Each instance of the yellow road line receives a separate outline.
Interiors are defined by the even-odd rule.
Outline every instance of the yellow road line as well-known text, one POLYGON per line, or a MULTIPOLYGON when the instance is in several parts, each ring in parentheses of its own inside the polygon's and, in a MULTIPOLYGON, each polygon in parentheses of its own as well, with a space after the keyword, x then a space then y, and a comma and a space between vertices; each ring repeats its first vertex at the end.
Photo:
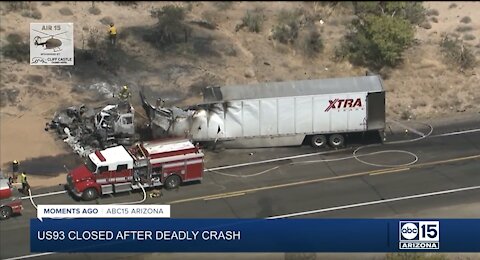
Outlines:
POLYGON ((410 170, 410 168, 398 168, 400 169, 395 169, 387 171, 382 171, 374 173, 371 173, 368 175, 372 176, 388 173, 400 172, 410 170))
POLYGON ((208 198, 203 199, 206 201, 211 200, 213 200, 225 198, 232 197, 245 195, 247 193, 240 192, 242 193, 236 193, 227 195, 215 196, 208 198))
POLYGON ((233 196, 237 196, 237 194, 245 195, 247 193, 280 188, 296 186, 300 185, 309 184, 333 180, 343 179, 348 178, 369 175, 376 175, 395 172, 411 170, 413 168, 418 168, 422 167, 461 161, 476 159, 480 158, 480 155, 474 155, 472 156, 462 157, 443 160, 412 165, 409 166, 409 168, 391 168, 381 169, 363 172, 344 175, 322 178, 302 181, 262 187, 230 192, 203 196, 179 200, 173 201, 166 204, 175 204, 193 201, 202 200, 206 200, 214 198, 226 197, 233 196))

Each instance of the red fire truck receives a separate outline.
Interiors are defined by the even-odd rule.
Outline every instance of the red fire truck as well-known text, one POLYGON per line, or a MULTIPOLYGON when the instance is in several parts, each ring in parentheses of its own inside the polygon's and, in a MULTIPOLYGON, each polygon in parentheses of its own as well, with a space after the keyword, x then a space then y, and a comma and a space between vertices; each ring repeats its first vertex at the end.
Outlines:
POLYGON ((141 142, 137 143, 128 149, 123 146, 116 146, 92 153, 88 157, 85 164, 74 169, 67 175, 67 181, 69 189, 74 195, 85 200, 94 200, 99 196, 105 194, 109 194, 147 187, 163 186, 168 189, 173 189, 178 187, 181 183, 186 182, 201 180, 203 175, 203 171, 204 155, 198 146, 194 146, 189 140, 181 139, 172 139, 163 141, 141 142))
POLYGON ((0 175, 0 220, 8 219, 14 214, 20 214, 23 208, 21 199, 19 198, 20 193, 13 187, 8 179, 0 175))

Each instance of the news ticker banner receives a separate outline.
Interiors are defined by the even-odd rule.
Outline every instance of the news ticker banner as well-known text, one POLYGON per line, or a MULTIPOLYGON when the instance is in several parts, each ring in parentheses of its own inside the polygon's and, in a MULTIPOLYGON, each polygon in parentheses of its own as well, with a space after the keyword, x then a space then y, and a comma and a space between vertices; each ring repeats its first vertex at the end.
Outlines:
POLYGON ((160 218, 110 218, 52 219, 45 218, 41 221, 37 219, 31 219, 30 247, 32 252, 420 252, 480 252, 480 219, 423 219, 419 220, 399 219, 227 219, 182 219, 160 218))

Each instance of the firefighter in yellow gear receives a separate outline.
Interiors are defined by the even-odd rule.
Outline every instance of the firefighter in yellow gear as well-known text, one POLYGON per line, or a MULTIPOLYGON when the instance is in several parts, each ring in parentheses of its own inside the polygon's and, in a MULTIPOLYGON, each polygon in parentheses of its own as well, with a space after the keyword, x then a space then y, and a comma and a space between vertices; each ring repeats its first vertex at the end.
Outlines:
POLYGON ((113 23, 111 23, 110 26, 109 30, 109 34, 110 40, 112 45, 115 45, 116 43, 117 30, 113 23))
POLYGON ((131 94, 127 86, 126 85, 122 87, 122 89, 119 94, 119 98, 125 101, 129 99, 128 98, 132 95, 131 94))
POLYGON ((22 185, 22 192, 24 193, 28 192, 28 191, 30 188, 27 180, 27 176, 25 172, 22 172, 21 176, 20 174, 20 178, 22 185))

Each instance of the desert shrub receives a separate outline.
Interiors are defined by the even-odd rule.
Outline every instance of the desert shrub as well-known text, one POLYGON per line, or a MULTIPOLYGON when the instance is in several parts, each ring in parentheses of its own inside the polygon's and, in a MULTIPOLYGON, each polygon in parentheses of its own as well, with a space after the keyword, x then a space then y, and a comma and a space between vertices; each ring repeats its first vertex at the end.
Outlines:
POLYGON ((272 37, 273 39, 285 44, 294 42, 298 36, 301 24, 300 19, 303 13, 303 10, 297 9, 290 11, 282 9, 278 15, 277 21, 277 25, 274 26, 272 33, 272 37))
POLYGON ((433 16, 433 17, 430 18, 430 21, 434 23, 438 23, 438 18, 433 16))
POLYGON ((21 11, 26 9, 30 9, 30 5, 28 2, 18 1, 13 1, 11 2, 7 2, 6 5, 6 11, 8 12, 12 11, 14 12, 21 11))
MULTIPOLYGON (((411 252, 409 253, 390 253, 386 255, 386 260, 445 260, 449 259, 444 255, 440 254, 436 254, 416 253, 411 252)), ((403 112, 402 114, 402 120, 403 118, 403 112)))
POLYGON ((421 2, 391 1, 365 1, 359 2, 353 2, 354 10, 355 14, 362 19, 369 15, 387 15, 402 18, 409 21, 413 24, 418 24, 422 23, 426 19, 425 15, 426 11, 421 2))
POLYGON ((184 7, 173 5, 167 5, 159 9, 155 9, 151 11, 151 16, 158 19, 158 22, 156 26, 156 35, 151 35, 144 38, 158 46, 165 44, 169 44, 178 42, 181 37, 180 35, 183 34, 185 43, 188 41, 189 32, 189 28, 184 24, 184 20, 188 11, 184 7))
POLYGON ((17 34, 9 34, 6 38, 8 43, 1 49, 2 55, 6 58, 12 59, 17 61, 20 62, 28 61, 30 52, 29 51, 29 45, 28 43, 23 41, 21 36, 17 34))
POLYGON ((308 32, 305 33, 300 42, 301 46, 300 46, 303 52, 306 57, 315 57, 320 53, 323 51, 324 47, 323 40, 320 33, 315 27, 310 27, 312 28, 309 28, 308 32))
POLYGON ((261 31, 262 26, 263 22, 263 15, 261 11, 262 10, 256 9, 254 10, 247 10, 245 15, 242 19, 242 24, 239 26, 248 28, 249 31, 257 33, 261 31))
POLYGON ((427 29, 431 29, 432 27, 432 26, 429 22, 425 21, 426 22, 422 22, 419 26, 422 28, 427 29))
POLYGON ((468 16, 463 17, 460 21, 462 23, 463 23, 467 24, 471 22, 471 18, 468 16))
POLYGON ((218 14, 216 12, 208 10, 206 10, 201 14, 202 18, 203 19, 208 23, 214 25, 218 23, 218 14))
POLYGON ((466 41, 474 40, 477 38, 473 35, 471 34, 467 34, 463 36, 463 40, 468 40, 466 41))
POLYGON ((429 16, 437 16, 439 15, 439 11, 435 9, 430 9, 426 11, 426 15, 429 16))
POLYGON ((113 19, 111 17, 107 16, 105 18, 104 16, 101 20, 100 18, 100 22, 104 25, 111 25, 109 24, 113 23, 113 19))
POLYGON ((43 1, 41 5, 44 6, 51 6, 51 2, 49 1, 44 1, 44 3, 43 1))
POLYGON ((377 70, 385 66, 393 67, 401 61, 403 52, 407 48, 411 45, 414 39, 414 30, 410 22, 399 17, 369 15, 362 21, 358 19, 353 21, 351 29, 343 41, 343 46, 338 49, 347 52, 346 57, 348 57, 353 64, 366 65, 377 70))
POLYGON ((452 9, 457 7, 457 4, 455 3, 453 3, 449 5, 449 9, 452 9))
POLYGON ((126 6, 135 7, 133 8, 137 7, 138 4, 137 1, 115 1, 114 3, 120 6, 126 6))
POLYGON ((444 35, 440 43, 441 49, 447 63, 453 63, 461 69, 467 69, 472 68, 476 66, 476 59, 474 54, 470 48, 464 45, 462 41, 457 38, 453 38, 448 35, 444 35))
POLYGON ((68 7, 64 7, 60 9, 59 8, 59 13, 63 15, 68 16, 73 15, 73 13, 68 7))
POLYGON ((97 15, 101 14, 101 10, 97 7, 93 6, 88 9, 88 10, 90 14, 97 15))
POLYGON ((458 32, 465 32, 473 30, 474 29, 470 26, 465 25, 461 25, 457 27, 456 30, 458 32))
POLYGON ((25 17, 36 19, 38 19, 37 20, 42 18, 42 15, 40 11, 36 8, 30 8, 32 9, 25 10, 22 12, 22 16, 25 17))
POLYGON ((224 11, 232 8, 234 3, 235 2, 229 1, 216 1, 212 4, 220 11, 224 11))

